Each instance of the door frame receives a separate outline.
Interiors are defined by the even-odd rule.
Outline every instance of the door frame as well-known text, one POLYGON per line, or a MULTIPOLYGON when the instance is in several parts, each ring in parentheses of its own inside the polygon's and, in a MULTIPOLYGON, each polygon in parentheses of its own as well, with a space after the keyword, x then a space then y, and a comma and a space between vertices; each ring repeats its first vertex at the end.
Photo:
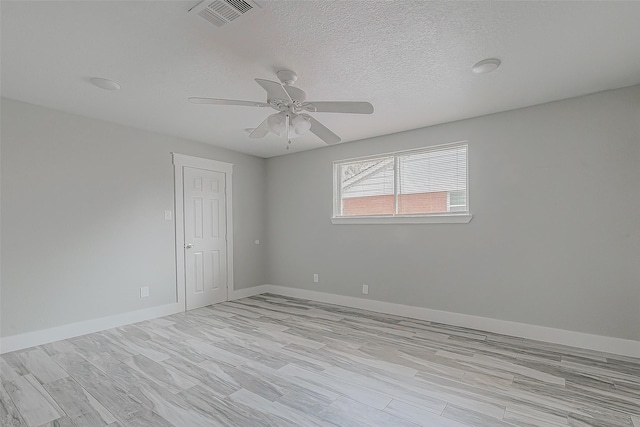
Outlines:
POLYGON ((231 299, 234 290, 233 271, 233 227, 232 204, 232 180, 233 164, 219 161, 172 152, 172 156, 174 168, 174 196, 175 230, 176 278, 176 302, 182 306, 186 312, 186 292, 185 259, 184 206, 183 168, 188 167, 223 173, 225 174, 226 231, 227 269, 227 302, 231 299))

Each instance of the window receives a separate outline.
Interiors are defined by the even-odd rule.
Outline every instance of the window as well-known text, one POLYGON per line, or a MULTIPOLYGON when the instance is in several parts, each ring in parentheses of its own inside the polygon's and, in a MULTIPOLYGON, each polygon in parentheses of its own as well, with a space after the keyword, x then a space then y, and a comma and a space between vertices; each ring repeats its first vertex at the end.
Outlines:
POLYGON ((378 156, 334 162, 334 223, 432 222, 467 222, 472 218, 469 213, 468 192, 467 159, 468 145, 464 143, 456 143, 416 150, 393 153, 378 156))

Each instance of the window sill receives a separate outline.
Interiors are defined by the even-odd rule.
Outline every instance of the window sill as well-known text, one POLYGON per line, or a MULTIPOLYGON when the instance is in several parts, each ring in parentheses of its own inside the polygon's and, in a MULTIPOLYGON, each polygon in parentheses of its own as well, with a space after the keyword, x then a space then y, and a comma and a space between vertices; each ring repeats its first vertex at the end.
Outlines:
POLYGON ((452 214, 440 215, 418 216, 363 216, 341 217, 335 217, 331 219, 332 224, 414 224, 437 223, 469 223, 472 218, 472 214, 467 213, 463 214, 452 214))

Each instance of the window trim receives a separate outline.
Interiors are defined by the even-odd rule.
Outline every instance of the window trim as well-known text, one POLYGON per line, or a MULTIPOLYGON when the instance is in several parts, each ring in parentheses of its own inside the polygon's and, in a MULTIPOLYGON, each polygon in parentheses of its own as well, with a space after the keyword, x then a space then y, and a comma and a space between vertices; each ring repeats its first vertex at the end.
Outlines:
MULTIPOLYGON (((469 145, 467 140, 436 145, 420 148, 378 154, 374 155, 339 160, 333 161, 333 210, 331 220, 332 224, 413 224, 436 223, 469 223, 473 217, 470 207, 469 174, 469 145), (394 156, 394 173, 396 178, 398 174, 398 157, 411 153, 422 153, 441 150, 459 146, 466 146, 467 152, 467 160, 466 164, 467 170, 466 178, 467 206, 468 210, 464 212, 455 212, 409 215, 396 214, 388 215, 342 216, 337 216, 336 213, 340 211, 342 196, 340 189, 340 165, 351 162, 364 161, 394 156)), ((397 181, 394 178, 394 196, 397 196, 397 181)), ((395 203, 397 204, 397 197, 395 197, 395 203)))

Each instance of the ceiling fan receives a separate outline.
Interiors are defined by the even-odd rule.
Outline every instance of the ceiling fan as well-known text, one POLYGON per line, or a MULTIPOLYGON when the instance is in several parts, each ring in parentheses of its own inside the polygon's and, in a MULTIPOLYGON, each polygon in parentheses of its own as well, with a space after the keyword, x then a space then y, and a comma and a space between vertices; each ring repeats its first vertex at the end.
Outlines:
POLYGON ((328 144, 340 143, 341 138, 307 113, 321 112, 336 113, 371 114, 374 110, 372 104, 365 102, 348 102, 344 101, 324 102, 307 102, 305 92, 293 85, 297 79, 297 74, 290 70, 280 70, 276 74, 281 83, 257 78, 254 80, 268 93, 266 102, 193 97, 188 98, 189 102, 196 104, 231 105, 236 106, 263 107, 270 107, 278 112, 269 116, 256 128, 252 130, 249 136, 253 138, 262 138, 270 132, 280 136, 287 136, 288 150, 291 139, 305 134, 309 131, 328 144))

